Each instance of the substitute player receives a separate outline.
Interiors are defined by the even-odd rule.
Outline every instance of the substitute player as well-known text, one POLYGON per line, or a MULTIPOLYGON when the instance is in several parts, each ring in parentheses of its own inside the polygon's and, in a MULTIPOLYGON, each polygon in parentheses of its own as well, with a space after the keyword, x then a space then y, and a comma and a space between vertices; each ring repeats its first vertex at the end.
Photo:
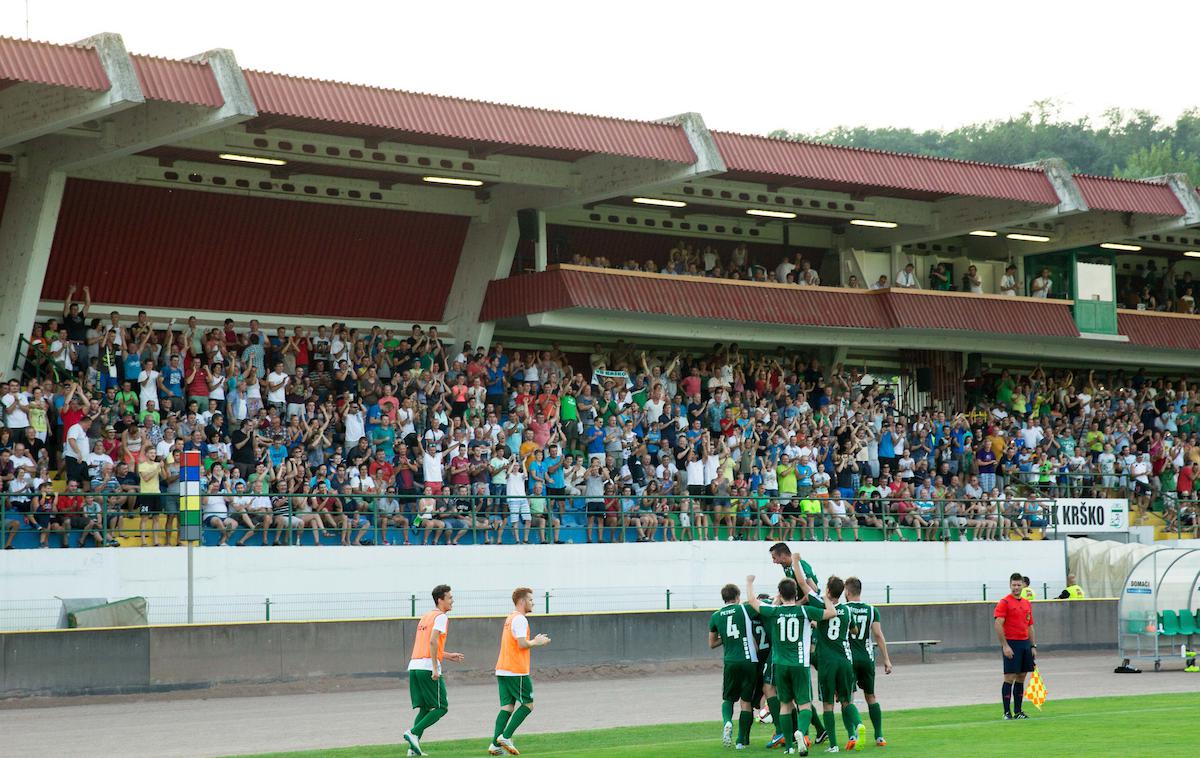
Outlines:
POLYGON ((500 640, 500 648, 495 671, 498 683, 501 708, 496 718, 494 736, 487 752, 491 755, 500 755, 503 751, 515 756, 520 753, 512 742, 513 735, 533 709, 533 689, 530 660, 532 648, 547 645, 551 640, 547 635, 541 634, 531 638, 527 616, 534 609, 533 590, 527 587, 518 587, 512 594, 514 610, 505 621, 500 640))
POLYGON ((795 580, 786 578, 778 584, 780 604, 775 606, 762 604, 755 595, 753 587, 754 575, 747 577, 745 596, 749 598, 752 615, 760 617, 771 639, 773 672, 780 708, 778 730, 784 737, 786 754, 808 755, 807 730, 812 716, 811 701, 810 657, 811 629, 810 621, 819 621, 837 616, 834 608, 826 599, 823 610, 809 605, 798 605, 799 588, 795 580))
POLYGON ((882 628, 878 609, 861 601, 862 586, 860 578, 850 576, 845 582, 845 606, 849 609, 851 622, 850 643, 853 668, 857 685, 862 691, 867 704, 877 747, 885 747, 887 743, 883 735, 881 706, 877 702, 874 685, 875 681, 876 661, 875 646, 879 648, 885 674, 892 673, 892 666, 882 628))
POLYGON ((428 728, 444 717, 448 709, 447 692, 442 673, 442 661, 462 662, 465 658, 462 653, 444 651, 448 630, 448 616, 454 601, 450 586, 442 584, 435 587, 431 592, 435 608, 424 615, 418 622, 416 636, 408 669, 410 695, 412 707, 419 710, 413 727, 404 733, 403 737, 410 747, 409 754, 418 756, 425 755, 420 746, 420 740, 428 728))
MULTIPOLYGON (((861 742, 864 730, 859 712, 853 703, 854 675, 849 639, 850 627, 850 610, 845 604, 837 604, 835 608, 835 615, 818 622, 816 638, 816 657, 819 661, 817 673, 819 695, 823 708, 823 720, 830 744, 826 752, 839 752, 836 736, 836 718, 833 712, 835 699, 840 704, 843 721, 848 734, 847 751, 855 749, 861 742)), ((825 604, 839 603, 844 588, 844 581, 833 575, 826 583, 825 604)), ((809 603, 814 604, 810 596, 809 603)))
POLYGON ((1000 642, 1003 659, 1004 682, 1002 686, 1002 698, 1005 720, 1029 718, 1022 710, 1023 688, 1026 675, 1034 670, 1036 650, 1033 616, 1030 601, 1021 597, 1024 587, 1023 578, 1020 573, 1013 573, 1010 577, 1010 594, 999 600, 994 612, 995 631, 1000 642))
POLYGON ((747 605, 740 603, 740 591, 735 584, 726 584, 721 591, 722 602, 726 604, 712 615, 709 627, 709 648, 723 647, 724 657, 722 695, 723 744, 727 747, 733 744, 733 717, 736 705, 738 711, 738 729, 736 749, 744 749, 748 746, 749 734, 753 720, 752 704, 759 681, 759 636, 763 631, 761 625, 752 620, 747 605))
MULTIPOLYGON (((769 547, 769 552, 774 563, 782 567, 785 577, 790 578, 797 582, 802 592, 797 602, 804 604, 806 594, 818 608, 823 604, 820 598, 820 585, 812 566, 801 558, 800 553, 793 553, 786 543, 780 542, 769 547)), ((827 739, 827 733, 821 718, 816 716, 820 712, 813 703, 810 707, 814 715, 815 737, 814 742, 819 745, 827 739)), ((819 669, 820 662, 813 657, 812 668, 819 669)), ((778 741, 774 738, 768 746, 774 746, 778 741)))

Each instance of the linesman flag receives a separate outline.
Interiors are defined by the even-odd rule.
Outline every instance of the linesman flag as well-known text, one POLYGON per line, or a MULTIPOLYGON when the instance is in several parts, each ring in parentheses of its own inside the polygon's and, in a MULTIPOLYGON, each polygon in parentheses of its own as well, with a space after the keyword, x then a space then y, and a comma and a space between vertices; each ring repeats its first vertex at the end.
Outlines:
POLYGON ((1025 688, 1024 697, 1040 711, 1047 698, 1047 691, 1039 669, 1035 666, 1034 670, 1028 684, 1025 688))

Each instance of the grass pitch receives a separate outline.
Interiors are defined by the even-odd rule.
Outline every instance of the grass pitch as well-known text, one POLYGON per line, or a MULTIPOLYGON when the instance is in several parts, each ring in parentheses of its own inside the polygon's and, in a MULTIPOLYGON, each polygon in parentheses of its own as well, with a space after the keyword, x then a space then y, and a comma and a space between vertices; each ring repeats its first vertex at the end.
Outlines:
MULTIPOLYGON (((867 739, 862 754, 885 757, 961 755, 974 757, 1053 756, 1092 754, 1135 756, 1197 756, 1198 750, 1192 723, 1200 711, 1200 693, 1063 700, 1048 702, 1040 712, 1031 708, 1029 721, 1002 721, 1000 704, 884 712, 884 729, 889 745, 881 750, 875 746, 868 718, 867 739)), ((533 758, 563 758, 583 755, 622 758, 629 756, 652 756, 656 758, 696 758, 742 755, 778 756, 783 752, 762 749, 772 732, 770 725, 754 724, 749 751, 736 752, 721 745, 721 727, 716 718, 710 722, 547 734, 516 735, 514 741, 523 755, 533 758)), ((407 745, 389 745, 271 754, 272 758, 393 758, 406 755, 407 745)), ((437 758, 484 757, 489 739, 438 741, 436 725, 428 732, 422 748, 437 758)), ((838 738, 844 748, 846 735, 838 713, 838 738)), ((825 745, 811 747, 810 756, 824 755, 825 745)))

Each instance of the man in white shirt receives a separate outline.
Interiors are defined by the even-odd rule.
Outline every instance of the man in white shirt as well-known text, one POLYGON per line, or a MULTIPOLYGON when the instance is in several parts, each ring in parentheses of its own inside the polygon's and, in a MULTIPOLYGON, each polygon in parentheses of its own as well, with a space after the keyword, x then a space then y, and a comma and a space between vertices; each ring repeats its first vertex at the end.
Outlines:
POLYGON ((346 451, 352 449, 365 434, 365 417, 358 402, 354 401, 347 404, 346 410, 343 420, 345 427, 345 434, 344 432, 346 451))
POLYGON ((1038 276, 1032 281, 1030 289, 1030 295, 1034 297, 1043 298, 1049 298, 1052 287, 1051 271, 1047 268, 1043 268, 1038 276))
POLYGON ((877 281, 873 283, 870 287, 871 290, 878 290, 890 288, 889 287, 888 279, 886 275, 880 275, 877 281))
POLYGON ((914 271, 914 264, 908 263, 897 275, 895 281, 895 287, 902 288, 914 289, 919 287, 914 271))
POLYGON ((777 267, 775 273, 775 278, 778 283, 787 283, 787 276, 795 269, 795 265, 788 259, 784 258, 777 267))
POLYGON ((12 440, 23 439, 25 435, 25 428, 29 426, 28 405, 28 394, 22 391, 18 381, 14 379, 8 382, 8 392, 0 398, 0 402, 3 406, 5 424, 12 433, 12 440))
POLYGON ((267 402, 277 407, 282 415, 286 407, 286 389, 290 382, 290 376, 284 372, 283 362, 276 362, 271 373, 267 377, 267 387, 268 391, 267 402))
POLYGON ((143 363, 143 369, 138 376, 139 388, 140 410, 145 412, 148 402, 153 401, 156 407, 158 406, 158 393, 160 373, 154 369, 154 362, 146 359, 143 363))
POLYGON ((1017 282, 1016 277, 1017 267, 1010 263, 1006 268, 1000 283, 1000 294, 1004 296, 1017 296, 1017 282))
POLYGON ((444 463, 444 457, 462 445, 456 441, 451 443, 443 450, 439 450, 439 445, 431 445, 428 449, 418 441, 418 449, 421 454, 425 485, 431 488, 432 494, 437 495, 441 494, 443 489, 444 463))
POLYGON ((92 423, 92 418, 85 415, 67 430, 64 454, 66 460, 67 478, 78 482, 86 490, 90 485, 90 478, 88 474, 88 463, 91 450, 88 432, 92 423))
POLYGON ((978 273, 976 265, 970 265, 967 272, 963 278, 964 290, 974 294, 982 294, 982 281, 978 273))

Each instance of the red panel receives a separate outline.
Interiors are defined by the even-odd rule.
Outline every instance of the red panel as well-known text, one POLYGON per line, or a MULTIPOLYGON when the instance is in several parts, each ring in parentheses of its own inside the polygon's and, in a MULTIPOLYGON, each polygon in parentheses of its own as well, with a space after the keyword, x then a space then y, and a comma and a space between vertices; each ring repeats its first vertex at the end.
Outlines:
MULTIPOLYGON (((671 236, 613 229, 548 225, 547 238, 552 250, 561 244, 560 260, 550 262, 569 263, 574 254, 592 257, 603 255, 616 265, 632 259, 641 262, 652 260, 661 267, 668 260, 670 250, 679 239, 687 240, 702 249, 710 245, 718 250, 726 267, 733 249, 738 243, 734 241, 692 238, 685 235, 671 236)), ((815 269, 819 269, 825 253, 825 249, 790 247, 760 242, 746 241, 749 262, 774 269, 786 251, 802 253, 815 269)))
POLYGON ((79 180, 69 180, 42 293, 45 298, 62 299, 70 283, 89 283, 96 298, 105 302, 224 311, 440 322, 469 222, 464 218, 387 210, 79 180))
POLYGON ((564 267, 555 270, 491 282, 480 317, 485 320, 497 320, 534 313, 575 308, 638 313, 710 320, 873 329, 949 330, 1059 337, 1078 337, 1069 305, 985 297, 932 295, 742 284, 696 278, 625 274, 599 270, 564 267))
POLYGON ((251 71, 244 73, 260 113, 345 123, 468 140, 655 159, 691 164, 696 160, 683 129, 678 126, 536 109, 251 71))
POLYGON ((1133 212, 1151 215, 1182 216, 1185 212, 1178 198, 1168 185, 1154 182, 1135 181, 1085 175, 1075 175, 1075 180, 1090 209, 1120 212, 1133 212))
POLYGON ((714 132, 713 136, 730 172, 785 176, 826 182, 941 194, 1007 199, 1042 205, 1057 205, 1059 198, 1042 170, 901 154, 814 143, 714 132))
POLYGON ((204 106, 215 108, 222 106, 224 102, 211 68, 204 63, 174 60, 138 55, 130 55, 145 96, 149 99, 204 106))
POLYGON ((1196 316, 1156 314, 1118 309, 1118 333, 1128 337, 1130 344, 1148 347, 1184 350, 1200 350, 1200 317, 1196 316))
POLYGON ((1079 333, 1069 305, 1061 302, 997 297, 972 297, 968 295, 936 295, 893 290, 886 297, 894 328, 962 330, 1036 336, 1078 337, 1079 333))
POLYGON ((0 37, 0 79, 70 87, 96 91, 109 90, 110 84, 94 49, 72 45, 58 45, 21 39, 0 37))

